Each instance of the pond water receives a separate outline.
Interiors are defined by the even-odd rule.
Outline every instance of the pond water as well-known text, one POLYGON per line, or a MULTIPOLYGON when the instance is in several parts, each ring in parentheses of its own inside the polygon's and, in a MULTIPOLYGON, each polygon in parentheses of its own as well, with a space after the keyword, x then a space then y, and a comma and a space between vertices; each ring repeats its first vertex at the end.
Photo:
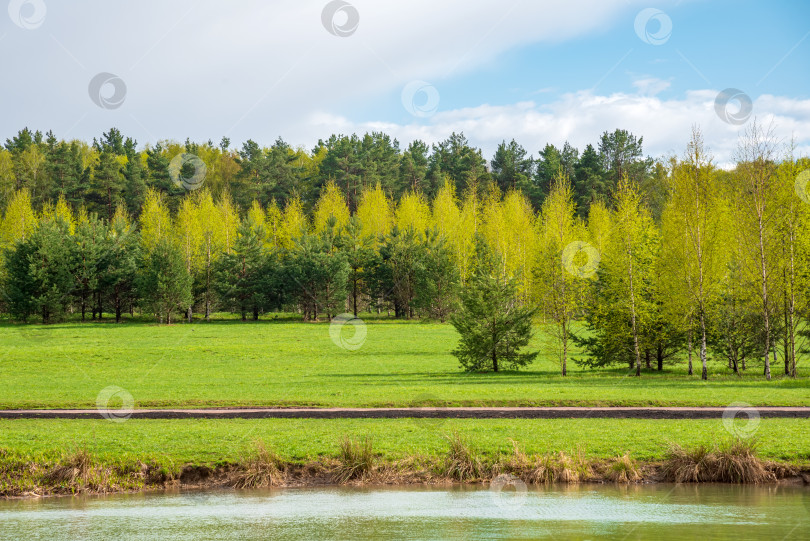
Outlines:
POLYGON ((486 487, 353 489, 347 488, 193 492, 0 501, 0 539, 27 540, 179 540, 296 539, 440 540, 525 539, 703 539, 765 540, 810 539, 810 489, 799 486, 651 485, 625 487, 606 485, 536 488, 508 482, 486 487))

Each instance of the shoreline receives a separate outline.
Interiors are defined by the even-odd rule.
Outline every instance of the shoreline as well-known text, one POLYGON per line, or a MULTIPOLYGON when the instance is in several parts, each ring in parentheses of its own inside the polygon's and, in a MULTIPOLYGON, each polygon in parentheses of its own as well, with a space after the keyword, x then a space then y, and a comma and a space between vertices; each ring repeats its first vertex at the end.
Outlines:
POLYGON ((544 455, 525 456, 516 444, 513 454, 489 458, 475 455, 458 439, 444 457, 430 457, 417 455, 394 461, 383 461, 366 452, 371 448, 362 442, 346 440, 341 457, 323 457, 303 463, 286 462, 259 444, 255 453, 240 462, 216 465, 188 464, 174 469, 155 463, 136 462, 113 464, 100 463, 82 449, 52 462, 19 461, 3 464, 0 470, 0 497, 7 499, 30 499, 61 496, 92 496, 162 492, 176 490, 218 490, 272 488, 439 486, 487 486, 492 483, 507 485, 603 484, 630 485, 672 483, 704 484, 709 483, 787 485, 810 485, 810 466, 758 459, 751 448, 732 444, 726 448, 694 449, 673 448, 663 461, 636 461, 627 454, 609 459, 588 459, 576 453, 569 455, 563 452, 544 455))
MULTIPOLYGON (((146 495, 192 492, 214 492, 264 489, 271 490, 330 488, 359 488, 368 489, 427 488, 472 487, 487 488, 500 480, 496 478, 487 480, 462 482, 446 479, 429 482, 425 481, 399 482, 387 483, 373 481, 355 481, 347 483, 325 482, 305 482, 262 487, 240 488, 235 487, 224 480, 217 477, 205 483, 184 483, 177 480, 161 485, 152 485, 137 489, 107 490, 67 492, 45 491, 41 493, 31 492, 11 495, 7 494, 0 495, 1 500, 31 500, 53 498, 88 497, 131 495, 141 494, 146 495)), ((708 482, 677 483, 660 479, 646 479, 628 483, 624 483, 603 479, 589 479, 581 481, 569 482, 562 481, 540 484, 528 484, 527 487, 546 487, 579 485, 612 485, 625 487, 647 485, 734 485, 734 483, 708 482)), ((794 476, 778 479, 774 482, 753 484, 757 486, 810 486, 810 468, 794 476)), ((508 485, 514 484, 513 480, 505 478, 508 485)), ((751 484, 736 484, 740 486, 751 486, 751 484)))

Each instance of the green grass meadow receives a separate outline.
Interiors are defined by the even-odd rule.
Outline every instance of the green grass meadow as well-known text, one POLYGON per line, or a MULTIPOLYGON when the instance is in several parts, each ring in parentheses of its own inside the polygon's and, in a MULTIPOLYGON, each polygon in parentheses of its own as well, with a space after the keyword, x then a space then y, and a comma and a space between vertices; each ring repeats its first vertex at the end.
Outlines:
MULTIPOLYGON (((366 341, 354 352, 340 347, 331 339, 329 323, 308 323, 270 316, 257 322, 229 320, 160 326, 147 322, 72 322, 47 326, 0 323, 0 408, 94 408, 101 390, 116 385, 132 395, 135 407, 272 406, 328 406, 521 405, 640 405, 725 406, 735 401, 758 405, 810 405, 810 385, 803 365, 797 380, 777 376, 767 383, 756 364, 742 377, 733 376, 720 362, 711 361, 709 382, 687 375, 685 362, 667 363, 663 372, 645 370, 641 378, 633 377, 625 366, 591 371, 569 363, 569 376, 561 378, 552 342, 537 331, 530 348, 541 353, 527 370, 479 374, 464 373, 451 353, 458 337, 450 324, 397 321, 366 316, 366 341)), ((336 454, 341 437, 372 437, 375 453, 390 460, 417 455, 436 457, 446 451, 448 434, 458 433, 484 454, 508 453, 516 440, 527 453, 582 452, 592 458, 610 458, 629 451, 636 460, 660 460, 670 442, 685 445, 726 441, 732 437, 720 420, 540 419, 392 419, 130 420, 49 420, 0 420, 0 449, 5 460, 49 461, 72 449, 85 449, 106 463, 152 460, 163 465, 215 464, 240 461, 261 440, 289 461, 306 461, 336 454)), ((810 464, 810 423, 805 419, 761 419, 755 434, 763 458, 810 464)), ((347 324, 342 337, 352 339, 353 329, 347 324)), ((107 406, 120 408, 119 394, 107 406)))
MULTIPOLYGON (((356 438, 370 437, 376 454, 389 461, 418 455, 436 458, 447 451, 449 435, 457 433, 478 452, 491 456, 512 451, 512 439, 527 453, 581 452, 588 458, 610 458, 629 452, 637 461, 661 460, 671 442, 686 446, 721 443, 732 439, 721 420, 558 419, 482 419, 478 420, 382 419, 311 419, 213 420, 209 419, 153 420, 132 419, 119 423, 102 420, 0 420, 0 447, 28 460, 41 461, 52 459, 78 448, 85 449, 102 462, 129 461, 154 461, 161 464, 212 464, 237 462, 252 451, 259 439, 289 462, 302 462, 324 456, 337 456, 339 440, 345 436, 356 438)), ((810 433, 806 419, 761 419, 755 434, 759 455, 764 458, 800 464, 810 464, 810 433)))
MULTIPOLYGON (((790 406, 810 405, 810 380, 801 362, 798 380, 780 377, 780 365, 772 368, 775 378, 768 383, 762 376, 760 363, 753 364, 742 378, 734 375, 719 361, 710 361, 708 383, 687 374, 686 361, 665 364, 665 371, 647 370, 637 379, 625 366, 593 370, 569 362, 569 375, 561 378, 552 340, 537 331, 530 348, 541 352, 537 360, 525 370, 470 374, 462 371, 451 353, 458 337, 450 324, 397 321, 367 317, 365 342, 354 352, 340 347, 331 340, 329 323, 306 323, 289 319, 275 320, 271 317, 257 322, 228 320, 164 326, 141 322, 94 322, 47 325, 0 324, 0 409, 94 407, 100 390, 113 385, 130 392, 137 407, 268 406, 336 406, 357 407, 435 405, 457 406, 504 405, 635 405, 725 406, 733 402, 790 406)), ((346 324, 343 336, 350 338, 354 330, 346 324)))

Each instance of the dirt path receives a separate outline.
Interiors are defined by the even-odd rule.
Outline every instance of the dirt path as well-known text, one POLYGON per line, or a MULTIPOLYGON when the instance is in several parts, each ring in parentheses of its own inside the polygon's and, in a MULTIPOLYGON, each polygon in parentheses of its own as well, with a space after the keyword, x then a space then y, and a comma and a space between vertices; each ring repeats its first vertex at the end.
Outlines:
MULTIPOLYGON (((650 419, 719 419, 728 410, 733 413, 731 409, 720 407, 458 407, 438 408, 427 407, 423 408, 226 408, 204 409, 157 409, 111 410, 108 415, 116 418, 155 419, 175 419, 192 418, 213 419, 302 418, 325 419, 338 418, 444 418, 477 419, 511 418, 536 419, 575 418, 627 418, 650 419)), ((34 410, 0 410, 0 419, 88 419, 104 417, 103 411, 95 409, 38 409, 34 410)), ((761 407, 737 410, 737 415, 746 415, 775 418, 810 418, 810 407, 761 407)))

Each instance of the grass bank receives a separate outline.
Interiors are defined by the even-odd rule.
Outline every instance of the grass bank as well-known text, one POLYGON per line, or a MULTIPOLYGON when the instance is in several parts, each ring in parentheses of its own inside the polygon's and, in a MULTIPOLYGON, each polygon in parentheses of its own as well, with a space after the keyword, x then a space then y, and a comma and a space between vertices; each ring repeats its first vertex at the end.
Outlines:
POLYGON ((685 359, 666 363, 664 371, 645 370, 641 378, 632 377, 625 367, 600 370, 583 369, 570 361, 568 377, 560 377, 553 344, 539 331, 529 346, 541 354, 526 371, 479 374, 465 374, 450 353, 458 338, 451 325, 367 318, 366 340, 356 352, 343 349, 331 340, 328 324, 271 319, 256 322, 220 321, 161 326, 140 322, 67 323, 47 326, 0 324, 0 408, 94 408, 100 391, 114 385, 131 394, 135 407, 257 406, 376 407, 415 406, 724 406, 737 401, 759 406, 810 406, 810 379, 801 358, 799 367, 800 379, 779 378, 778 366, 773 367, 774 380, 766 382, 755 364, 741 377, 733 375, 720 361, 710 361, 708 383, 687 374, 685 359))
POLYGON ((273 420, 131 420, 121 423, 99 420, 7 420, 0 423, 0 495, 15 496, 130 491, 178 486, 215 487, 296 486, 343 483, 381 484, 386 483, 511 482, 517 480, 527 483, 566 482, 716 481, 767 482, 794 476, 810 469, 810 422, 799 419, 763 419, 755 432, 756 448, 732 447, 732 436, 719 421, 642 420, 626 419, 518 420, 339 419, 273 420))

